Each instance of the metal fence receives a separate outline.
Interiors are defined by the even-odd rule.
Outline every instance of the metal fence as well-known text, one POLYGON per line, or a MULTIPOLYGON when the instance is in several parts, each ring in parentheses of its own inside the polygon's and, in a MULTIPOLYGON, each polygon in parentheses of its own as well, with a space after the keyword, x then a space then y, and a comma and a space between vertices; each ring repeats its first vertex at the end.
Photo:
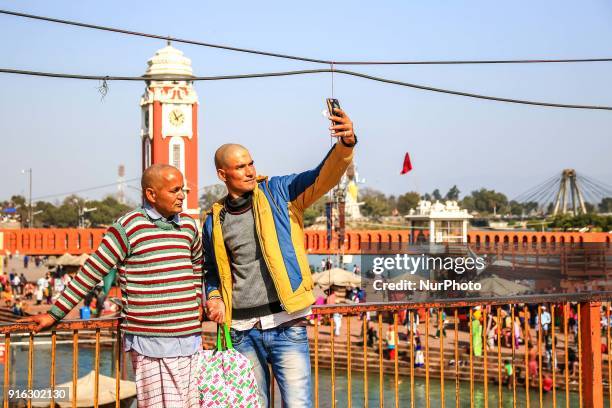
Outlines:
MULTIPOLYGON (((313 307, 310 332, 313 379, 313 398, 315 407, 392 406, 398 407, 465 406, 468 400, 471 407, 506 406, 511 399, 512 406, 556 406, 604 407, 605 398, 612 390, 612 370, 610 346, 610 291, 578 295, 551 295, 490 299, 453 299, 424 303, 383 303, 345 304, 313 307), (552 323, 547 331, 535 328, 530 323, 536 316, 541 323, 544 306, 550 311, 552 323), (514 323, 520 319, 524 342, 517 344, 514 338, 514 323), (344 329, 341 336, 335 336, 335 314, 342 317, 344 329), (415 399, 416 382, 424 386, 424 401, 415 399), (392 334, 393 353, 384 340, 385 329, 392 334), (507 342, 508 329, 503 322, 508 320, 512 322, 511 342, 507 342), (376 341, 368 343, 368 332, 376 334, 376 341), (569 318, 570 309, 577 311, 575 322, 569 318), (419 367, 417 353, 423 355, 423 367, 419 367), (431 336, 434 330, 442 329, 437 337, 431 336), (607 353, 602 352, 602 342, 608 346, 607 353), (383 389, 392 384, 391 395, 383 389), (419 312, 423 318, 415 325, 419 312), (605 309, 604 315, 599 314, 603 305, 605 309), (530 320, 529 309, 535 313, 530 320), (483 354, 476 352, 481 345, 483 354), (329 374, 322 378, 323 369, 329 374), (436 394, 435 402, 429 397, 436 394)), ((49 364, 50 388, 56 388, 57 369, 56 352, 58 333, 72 345, 72 381, 70 404, 76 408, 79 359, 79 345, 86 338, 94 348, 95 385, 91 405, 99 406, 99 386, 101 334, 112 340, 113 366, 115 381, 115 406, 119 408, 120 380, 126 369, 118 330, 121 319, 94 319, 87 321, 67 321, 58 323, 50 333, 51 355, 49 364)), ((5 355, 9 355, 13 339, 19 335, 27 339, 28 353, 27 372, 14 373, 23 380, 27 377, 27 388, 33 388, 37 335, 32 334, 33 325, 15 323, 0 325, 0 334, 4 335, 5 355)), ((3 405, 9 407, 11 362, 7 357, 4 367, 3 405)), ((211 344, 212 336, 206 335, 205 344, 211 344)), ((57 404, 52 398, 49 405, 53 407, 57 404)))

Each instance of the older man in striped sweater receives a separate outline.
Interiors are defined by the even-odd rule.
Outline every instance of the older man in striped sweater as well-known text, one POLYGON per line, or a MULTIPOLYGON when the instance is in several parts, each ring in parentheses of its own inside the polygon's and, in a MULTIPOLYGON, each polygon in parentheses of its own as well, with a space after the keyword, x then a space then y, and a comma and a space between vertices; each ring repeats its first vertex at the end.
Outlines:
POLYGON ((157 164, 145 170, 141 181, 145 205, 119 218, 107 231, 100 245, 67 286, 48 313, 28 318, 38 324, 37 331, 50 326, 61 319, 91 291, 113 267, 117 267, 122 294, 124 320, 122 324, 124 351, 130 351, 135 372, 139 407, 198 407, 195 377, 197 351, 201 348, 201 330, 202 246, 196 223, 192 218, 181 214, 184 198, 184 181, 181 172, 172 166, 157 164))

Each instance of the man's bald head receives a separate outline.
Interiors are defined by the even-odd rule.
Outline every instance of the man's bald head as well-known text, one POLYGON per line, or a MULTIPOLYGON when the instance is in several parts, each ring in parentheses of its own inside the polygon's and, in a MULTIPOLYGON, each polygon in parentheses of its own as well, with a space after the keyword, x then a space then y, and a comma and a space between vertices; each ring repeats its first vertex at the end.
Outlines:
POLYGON ((237 152, 245 151, 248 152, 248 150, 243 146, 239 144, 231 143, 221 145, 215 152, 214 159, 215 165, 217 170, 222 168, 226 168, 228 163, 228 158, 237 152))
POLYGON ((229 195, 233 198, 254 190, 256 186, 256 170, 254 166, 254 162, 250 155, 249 151, 243 146, 239 144, 229 143, 221 146, 216 150, 214 159, 219 179, 224 182, 228 190, 229 195))
POLYGON ((175 167, 165 164, 155 164, 144 170, 141 181, 143 196, 148 204, 152 206, 163 216, 167 218, 174 216, 182 211, 185 198, 184 187, 184 179, 182 173, 175 167))
POLYGON ((181 172, 176 167, 166 164, 153 164, 144 171, 141 178, 141 187, 144 192, 148 188, 159 188, 160 184, 169 172, 181 172))

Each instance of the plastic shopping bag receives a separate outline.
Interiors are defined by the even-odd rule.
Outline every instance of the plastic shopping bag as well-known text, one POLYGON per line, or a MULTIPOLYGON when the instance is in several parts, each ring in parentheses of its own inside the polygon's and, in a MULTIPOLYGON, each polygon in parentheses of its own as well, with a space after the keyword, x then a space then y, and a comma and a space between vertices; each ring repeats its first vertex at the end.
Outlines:
POLYGON ((197 385, 199 397, 200 407, 247 408, 262 408, 259 396, 252 363, 248 358, 236 351, 233 347, 227 326, 223 324, 218 327, 216 348, 212 350, 202 350, 198 359, 199 371, 197 379, 197 385), (226 340, 223 348, 222 340, 226 340))

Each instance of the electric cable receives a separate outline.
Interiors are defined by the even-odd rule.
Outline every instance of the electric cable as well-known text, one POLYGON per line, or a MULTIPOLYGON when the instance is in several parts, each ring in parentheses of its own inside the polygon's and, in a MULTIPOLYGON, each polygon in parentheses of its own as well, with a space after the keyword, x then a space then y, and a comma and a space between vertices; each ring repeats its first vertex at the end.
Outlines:
MULTIPOLYGON (((249 74, 217 76, 172 77, 154 76, 156 77, 142 76, 109 76, 68 74, 34 71, 0 68, 0 73, 59 78, 108 81, 141 81, 145 80, 168 81, 204 81, 227 80, 285 76, 326 73, 333 71, 329 69, 302 70, 296 71, 273 72, 249 74)), ((493 101, 536 106, 574 109, 597 110, 612 110, 612 106, 566 104, 525 100, 490 96, 422 85, 378 77, 352 71, 334 69, 333 72, 341 74, 358 77, 379 82, 433 92, 493 101)))
POLYGON ((80 22, 30 14, 7 10, 0 9, 0 14, 8 15, 67 25, 148 38, 164 40, 231 51, 292 60, 329 65, 445 65, 478 64, 529 64, 552 63, 577 63, 600 62, 611 62, 612 58, 585 58, 581 59, 577 58, 565 59, 528 59, 506 60, 451 60, 413 61, 336 61, 297 56, 272 52, 237 47, 210 43, 194 40, 178 38, 170 36, 147 33, 124 29, 80 22))
POLYGON ((86 188, 69 192, 53 194, 45 195, 31 198, 34 200, 38 200, 63 196, 80 193, 109 187, 115 186, 119 184, 125 183, 137 180, 140 180, 140 178, 136 178, 118 182, 102 185, 86 188))

